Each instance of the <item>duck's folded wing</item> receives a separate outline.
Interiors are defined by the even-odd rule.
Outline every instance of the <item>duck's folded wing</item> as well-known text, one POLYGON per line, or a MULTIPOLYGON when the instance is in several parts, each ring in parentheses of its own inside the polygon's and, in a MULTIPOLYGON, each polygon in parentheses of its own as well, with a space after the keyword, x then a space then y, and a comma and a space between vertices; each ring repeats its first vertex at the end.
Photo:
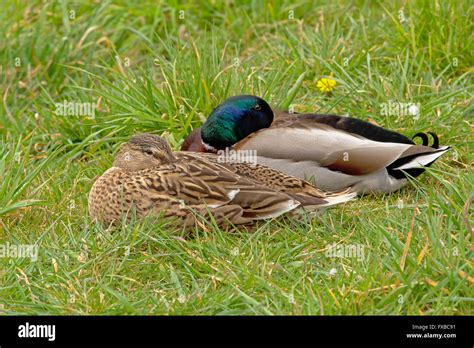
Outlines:
POLYGON ((215 164, 240 176, 244 177, 273 190, 289 194, 295 194, 304 195, 317 198, 324 198, 328 196, 332 196, 336 193, 321 190, 304 180, 263 165, 245 162, 231 161, 225 162, 219 159, 219 157, 212 153, 200 153, 199 155, 191 154, 187 152, 175 152, 175 155, 179 158, 201 157, 215 164))
POLYGON ((390 167, 396 169, 401 169, 420 168, 430 164, 445 152, 449 148, 445 147, 437 149, 420 145, 412 145, 405 149, 398 147, 395 143, 393 147, 365 146, 332 152, 319 163, 330 170, 341 172, 352 175, 362 175, 371 173, 382 168, 390 167))
POLYGON ((264 187, 251 187, 253 188, 240 189, 239 193, 235 198, 232 203, 237 204, 243 208, 243 212, 242 216, 256 220, 276 217, 282 214, 290 211, 296 208, 301 204, 298 200, 294 199, 288 195, 275 191, 269 190, 264 187))
POLYGON ((426 146, 401 143, 379 142, 368 139, 356 134, 333 128, 325 124, 320 124, 303 120, 288 127, 274 127, 261 130, 255 133, 235 145, 235 149, 251 149, 257 151, 257 156, 266 158, 268 163, 271 159, 286 160, 293 162, 312 162, 316 165, 351 175, 364 175, 386 167, 403 157, 408 156, 437 153, 439 149, 434 149, 426 146))
POLYGON ((175 152, 176 157, 188 162, 197 158, 204 158, 223 170, 232 172, 254 183, 253 190, 241 190, 236 198, 239 199, 247 193, 256 206, 264 207, 265 203, 265 199, 261 193, 267 194, 268 189, 274 190, 282 193, 296 200, 301 206, 308 207, 313 210, 330 206, 345 202, 354 198, 354 194, 346 190, 336 192, 332 192, 321 190, 304 180, 297 177, 288 175, 283 172, 274 169, 263 165, 234 162, 230 163, 222 162, 215 154, 207 153, 196 154, 185 152, 175 152), (265 187, 265 190, 258 192, 256 187, 265 187))
POLYGON ((197 165, 194 163, 176 163, 160 166, 159 170, 151 169, 141 173, 147 185, 148 192, 153 193, 163 193, 180 201, 182 205, 197 206, 207 206, 211 208, 222 206, 232 201, 239 192, 236 178, 228 173, 217 173, 212 166, 207 166, 204 164, 197 165))
POLYGON ((160 175, 153 180, 152 190, 164 191, 182 201, 183 205, 208 207, 212 209, 228 204, 241 206, 243 210, 243 217, 255 219, 262 219, 277 216, 294 209, 301 204, 290 196, 258 184, 226 169, 224 166, 197 158, 194 154, 189 153, 188 155, 183 155, 178 163, 160 167, 160 175), (186 158, 190 161, 182 160, 186 158))

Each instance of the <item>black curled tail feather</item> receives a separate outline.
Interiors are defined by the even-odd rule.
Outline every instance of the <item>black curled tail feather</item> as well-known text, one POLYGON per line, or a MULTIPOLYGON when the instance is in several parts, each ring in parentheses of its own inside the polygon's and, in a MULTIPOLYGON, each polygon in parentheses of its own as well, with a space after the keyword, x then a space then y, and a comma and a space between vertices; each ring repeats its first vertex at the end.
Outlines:
POLYGON ((427 146, 433 147, 431 148, 438 149, 439 147, 439 139, 437 135, 435 133, 431 132, 424 133, 422 132, 417 132, 412 138, 412 140, 416 138, 417 137, 421 138, 423 143, 422 144, 423 146, 427 146), (431 136, 433 139, 433 144, 430 146, 429 143, 429 139, 427 134, 431 135, 431 136))
POLYGON ((422 140, 422 145, 424 146, 428 146, 429 142, 429 140, 427 134, 422 132, 418 132, 410 139, 414 140, 416 137, 420 137, 422 140))
POLYGON ((439 148, 439 140, 438 136, 434 133, 432 132, 428 132, 428 134, 430 134, 432 136, 433 140, 433 145, 432 143, 431 147, 437 149, 439 148))

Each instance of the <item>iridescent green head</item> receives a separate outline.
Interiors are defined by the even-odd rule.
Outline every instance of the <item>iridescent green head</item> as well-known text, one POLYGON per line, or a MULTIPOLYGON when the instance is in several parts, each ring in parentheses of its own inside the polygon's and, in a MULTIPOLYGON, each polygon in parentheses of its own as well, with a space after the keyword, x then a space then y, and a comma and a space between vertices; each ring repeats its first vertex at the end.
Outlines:
POLYGON ((262 99, 258 97, 249 95, 229 97, 221 104, 215 108, 201 129, 201 136, 204 143, 218 150, 231 146, 243 139, 252 133, 264 128, 269 127, 273 121, 273 112, 270 106, 262 99))

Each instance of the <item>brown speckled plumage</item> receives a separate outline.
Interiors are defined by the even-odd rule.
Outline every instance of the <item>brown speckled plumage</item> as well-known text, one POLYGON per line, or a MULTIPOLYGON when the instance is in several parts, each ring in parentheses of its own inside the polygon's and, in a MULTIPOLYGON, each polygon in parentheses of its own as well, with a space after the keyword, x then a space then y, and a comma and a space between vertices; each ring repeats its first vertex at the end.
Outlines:
POLYGON ((275 217, 300 207, 308 207, 312 210, 349 200, 353 195, 342 193, 329 194, 316 189, 308 183, 263 166, 252 167, 244 163, 227 164, 218 162, 216 155, 184 152, 172 152, 168 144, 159 137, 149 134, 141 134, 134 137, 120 149, 112 167, 96 180, 89 194, 89 213, 94 220, 111 223, 134 213, 139 217, 162 214, 166 217, 176 217, 182 219, 185 225, 193 224, 195 214, 207 216, 211 214, 219 224, 244 224, 257 220, 275 217))

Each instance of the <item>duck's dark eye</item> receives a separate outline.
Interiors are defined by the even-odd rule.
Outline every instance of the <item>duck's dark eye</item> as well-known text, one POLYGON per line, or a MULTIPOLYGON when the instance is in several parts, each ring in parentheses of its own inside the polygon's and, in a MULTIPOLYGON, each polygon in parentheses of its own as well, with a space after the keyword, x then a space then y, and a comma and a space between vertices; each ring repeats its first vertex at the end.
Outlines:
POLYGON ((260 111, 261 110, 261 106, 258 104, 256 104, 253 109, 257 111, 260 111))
POLYGON ((145 150, 145 153, 149 155, 154 155, 153 151, 151 150, 145 150))

